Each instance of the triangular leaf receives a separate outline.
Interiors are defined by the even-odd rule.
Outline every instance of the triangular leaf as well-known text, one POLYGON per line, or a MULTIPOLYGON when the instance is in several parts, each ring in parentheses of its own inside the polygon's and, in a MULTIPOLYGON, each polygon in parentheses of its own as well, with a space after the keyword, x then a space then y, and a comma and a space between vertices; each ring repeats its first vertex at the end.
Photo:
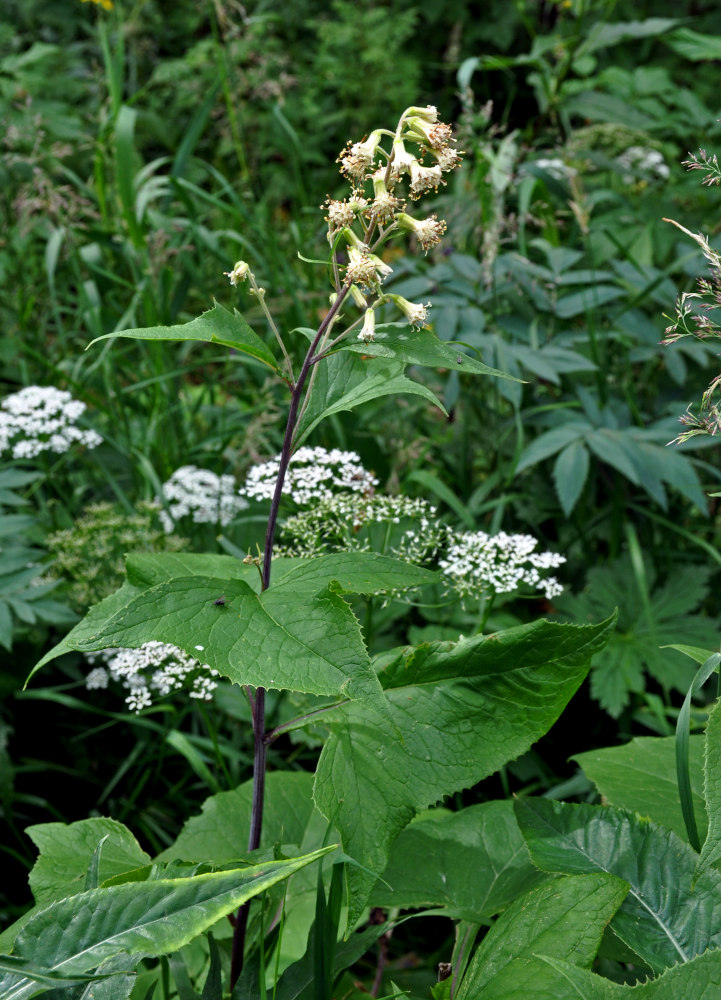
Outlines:
POLYGON ((172 326, 160 326, 118 331, 96 338, 89 346, 106 339, 127 338, 144 340, 167 341, 197 341, 218 344, 248 355, 277 371, 279 366, 269 349, 237 311, 231 313, 216 302, 212 308, 189 322, 172 326))

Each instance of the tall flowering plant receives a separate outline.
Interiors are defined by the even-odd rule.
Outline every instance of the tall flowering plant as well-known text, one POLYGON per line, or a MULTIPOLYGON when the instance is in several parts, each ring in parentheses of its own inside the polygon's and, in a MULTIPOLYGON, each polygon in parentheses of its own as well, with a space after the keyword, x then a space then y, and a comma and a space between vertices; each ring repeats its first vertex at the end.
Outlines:
MULTIPOLYGON (((391 555, 353 547, 275 556, 278 513, 283 494, 318 504, 330 503, 338 490, 357 502, 347 517, 361 523, 398 513, 372 507, 373 477, 348 453, 324 452, 305 444, 316 426, 328 416, 386 394, 413 393, 444 409, 429 389, 405 375, 407 365, 459 369, 468 375, 501 376, 456 346, 440 341, 427 324, 429 304, 413 303, 385 288, 392 271, 384 252, 390 242, 405 239, 426 252, 440 242, 446 225, 434 216, 416 214, 415 203, 438 188, 461 160, 450 130, 432 107, 409 107, 392 130, 380 128, 342 150, 338 163, 349 188, 346 198, 325 200, 331 303, 318 328, 285 333, 278 330, 250 264, 240 260, 227 274, 233 285, 246 284, 258 300, 271 330, 270 345, 238 314, 218 306, 182 326, 132 330, 109 335, 151 340, 213 341, 266 366, 289 387, 288 412, 281 453, 247 481, 245 496, 270 503, 265 535, 257 557, 147 552, 128 556, 126 584, 99 604, 39 665, 68 650, 141 650, 160 671, 145 684, 173 686, 179 673, 201 666, 209 678, 220 675, 243 687, 250 705, 254 743, 253 782, 206 803, 214 830, 198 835, 193 821, 145 877, 136 873, 62 902, 64 926, 84 906, 85 917, 64 940, 63 974, 106 974, 103 964, 123 952, 160 954, 177 949, 229 913, 234 933, 227 952, 231 988, 258 973, 243 963, 249 952, 248 922, 250 899, 267 890, 290 921, 298 893, 274 898, 272 887, 325 854, 327 842, 340 841, 343 850, 326 859, 317 884, 314 996, 331 998, 341 912, 349 934, 360 919, 397 836, 420 810, 482 779, 528 749, 553 723, 587 673, 592 653, 605 643, 611 625, 574 626, 541 621, 500 633, 394 649, 372 659, 359 622, 344 594, 394 594, 444 582, 442 574, 407 557, 425 558, 427 547, 412 532, 391 555), (266 779, 267 748, 286 734, 311 725, 324 736, 315 776, 280 771, 266 779), (266 723, 266 690, 294 691, 314 699, 312 710, 270 729, 266 723), (308 824, 293 835, 306 851, 281 861, 261 849, 288 842, 291 816, 308 824), (116 928, 110 945, 106 928, 112 917, 132 924, 125 939, 116 928), (151 923, 147 902, 152 894, 166 921, 151 923), (190 865, 163 876, 165 862, 190 865), (166 920, 181 908, 183 920, 166 920)), ((16 939, 16 954, 54 969, 61 960, 43 953, 44 929, 54 918, 41 908, 16 939)), ((417 517, 421 532, 433 529, 431 511, 407 509, 403 516, 417 517)), ((18 965, 13 987, 22 995, 23 971, 18 965)), ((128 670, 125 655, 107 670, 128 670)))

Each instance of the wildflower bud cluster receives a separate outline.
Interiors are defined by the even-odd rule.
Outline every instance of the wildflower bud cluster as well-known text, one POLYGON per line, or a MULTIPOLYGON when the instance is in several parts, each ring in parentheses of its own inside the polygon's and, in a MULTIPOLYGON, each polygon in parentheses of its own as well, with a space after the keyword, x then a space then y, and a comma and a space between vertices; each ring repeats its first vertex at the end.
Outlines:
MULTIPOLYGON (((675 317, 665 317, 672 322, 666 329, 662 344, 669 345, 685 337, 693 337, 702 341, 710 338, 721 339, 721 322, 718 318, 718 311, 721 306, 721 253, 702 233, 694 233, 672 219, 665 219, 695 241, 708 263, 708 274, 698 279, 696 292, 683 292, 676 301, 675 317)), ((678 419, 685 429, 670 443, 682 443, 697 435, 716 435, 721 433, 721 405, 718 401, 718 394, 721 389, 721 375, 716 375, 702 396, 700 408, 695 413, 691 404, 678 419)), ((704 175, 702 182, 708 186, 721 184, 721 173, 716 154, 710 155, 702 148, 697 155, 690 154, 684 165, 690 170, 701 170, 704 175)))
POLYGON ((238 512, 246 508, 248 504, 244 498, 238 495, 233 477, 229 475, 218 475, 212 472, 190 465, 178 468, 162 486, 162 496, 170 511, 162 510, 159 515, 165 531, 169 533, 174 530, 174 523, 186 516, 192 516, 193 523, 207 523, 225 525, 231 522, 238 512))
POLYGON ((32 459, 44 452, 65 453, 75 444, 94 448, 103 442, 101 436, 93 430, 77 428, 76 422, 86 409, 85 403, 72 398, 69 392, 51 387, 29 386, 6 397, 0 404, 0 454, 11 449, 13 459, 32 459))
MULTIPOLYGON (((329 451, 321 447, 301 447, 291 458, 283 487, 283 495, 289 498, 297 507, 302 508, 331 498, 339 491, 350 492, 363 495, 371 492, 378 482, 362 465, 357 453, 333 449, 329 451)), ((280 455, 273 460, 251 467, 240 496, 258 500, 270 500, 274 492, 279 469, 280 455)))
POLYGON ((539 591, 549 600, 561 593, 563 588, 554 576, 542 576, 542 571, 558 567, 567 561, 564 556, 550 552, 534 552, 538 541, 529 535, 513 535, 502 532, 494 536, 478 531, 462 533, 454 538, 439 566, 447 578, 447 591, 453 590, 461 597, 491 596, 513 592, 525 587, 539 591))
MULTIPOLYGON (((425 253, 439 244, 446 229, 446 223, 432 215, 419 219, 407 211, 406 198, 416 201, 445 182, 444 175, 461 164, 461 154, 455 147, 450 126, 440 121, 436 107, 408 107, 403 113, 394 132, 378 128, 362 141, 348 144, 338 158, 340 170, 352 187, 350 195, 342 200, 328 197, 324 206, 329 242, 333 248, 335 270, 343 274, 343 283, 352 289, 354 302, 363 310, 362 326, 357 338, 368 343, 375 337, 375 307, 400 297, 384 295, 380 286, 393 269, 377 252, 388 240, 404 233, 413 235, 425 253), (378 298, 369 304, 365 296, 370 293, 378 298)), ((421 326, 425 322, 428 307, 403 300, 404 306, 395 301, 411 324, 421 326)))
POLYGON ((218 671, 192 657, 176 646, 156 641, 149 641, 137 649, 121 648, 111 648, 88 654, 86 658, 93 668, 86 677, 86 688, 90 690, 107 688, 110 681, 119 682, 128 692, 125 701, 130 711, 139 712, 152 704, 153 694, 164 696, 181 689, 190 681, 189 697, 201 700, 210 700, 217 684, 218 671), (99 661, 104 665, 94 666, 99 661))

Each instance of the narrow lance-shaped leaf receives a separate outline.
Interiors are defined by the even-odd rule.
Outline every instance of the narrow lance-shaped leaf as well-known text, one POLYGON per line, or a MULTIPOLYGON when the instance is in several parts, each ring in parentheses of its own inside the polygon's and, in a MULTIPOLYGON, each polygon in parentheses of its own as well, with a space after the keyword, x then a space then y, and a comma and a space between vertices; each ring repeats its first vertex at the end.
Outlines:
MULTIPOLYGON (((470 786, 527 750, 554 722, 587 673, 591 655, 604 645, 613 628, 613 619, 596 626, 578 627, 543 621, 488 636, 478 636, 455 643, 438 642, 387 653, 379 662, 391 719, 386 723, 363 704, 348 704, 327 716, 332 733, 322 752, 317 772, 314 795, 319 808, 341 833, 344 849, 367 869, 380 874, 386 866, 390 844, 417 811, 462 788, 470 786)), ((351 906, 350 924, 360 915, 374 878, 349 866, 351 906)))
POLYGON ((410 327, 406 324, 385 324, 376 328, 374 342, 362 343, 355 340, 343 342, 340 349, 372 357, 393 359, 404 363, 434 368, 444 368, 457 371, 462 374, 487 375, 518 381, 512 376, 484 364, 473 357, 459 352, 459 345, 440 340, 436 334, 429 330, 410 327))
MULTIPOLYGON (((14 955, 43 968, 69 976, 95 968, 107 959, 123 953, 160 955, 180 948, 246 901, 328 853, 332 846, 300 858, 185 878, 147 882, 131 882, 81 893, 53 904, 29 920, 16 939, 14 955)), ((38 992, 37 985, 25 977, 10 973, 0 978, 0 997, 4 1000, 25 1000, 38 992)))

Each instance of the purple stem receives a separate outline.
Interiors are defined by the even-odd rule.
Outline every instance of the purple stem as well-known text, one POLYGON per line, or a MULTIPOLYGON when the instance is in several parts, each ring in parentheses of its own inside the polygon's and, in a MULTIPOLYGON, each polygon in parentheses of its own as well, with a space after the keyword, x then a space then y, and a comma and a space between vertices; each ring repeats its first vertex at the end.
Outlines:
MULTIPOLYGON (((275 532, 283 486, 292 451, 293 436, 302 394, 318 345, 340 308, 349 288, 344 286, 319 327, 305 358, 292 393, 280 459, 278 474, 266 531, 262 570, 262 592, 269 588, 275 532)), ((252 808, 248 851, 255 850, 259 847, 262 827, 267 751, 268 740, 265 728, 265 688, 258 687, 254 699, 250 698, 254 739, 254 756, 252 808)), ((231 958, 230 990, 232 991, 242 971, 250 900, 239 908, 234 929, 231 958)))

